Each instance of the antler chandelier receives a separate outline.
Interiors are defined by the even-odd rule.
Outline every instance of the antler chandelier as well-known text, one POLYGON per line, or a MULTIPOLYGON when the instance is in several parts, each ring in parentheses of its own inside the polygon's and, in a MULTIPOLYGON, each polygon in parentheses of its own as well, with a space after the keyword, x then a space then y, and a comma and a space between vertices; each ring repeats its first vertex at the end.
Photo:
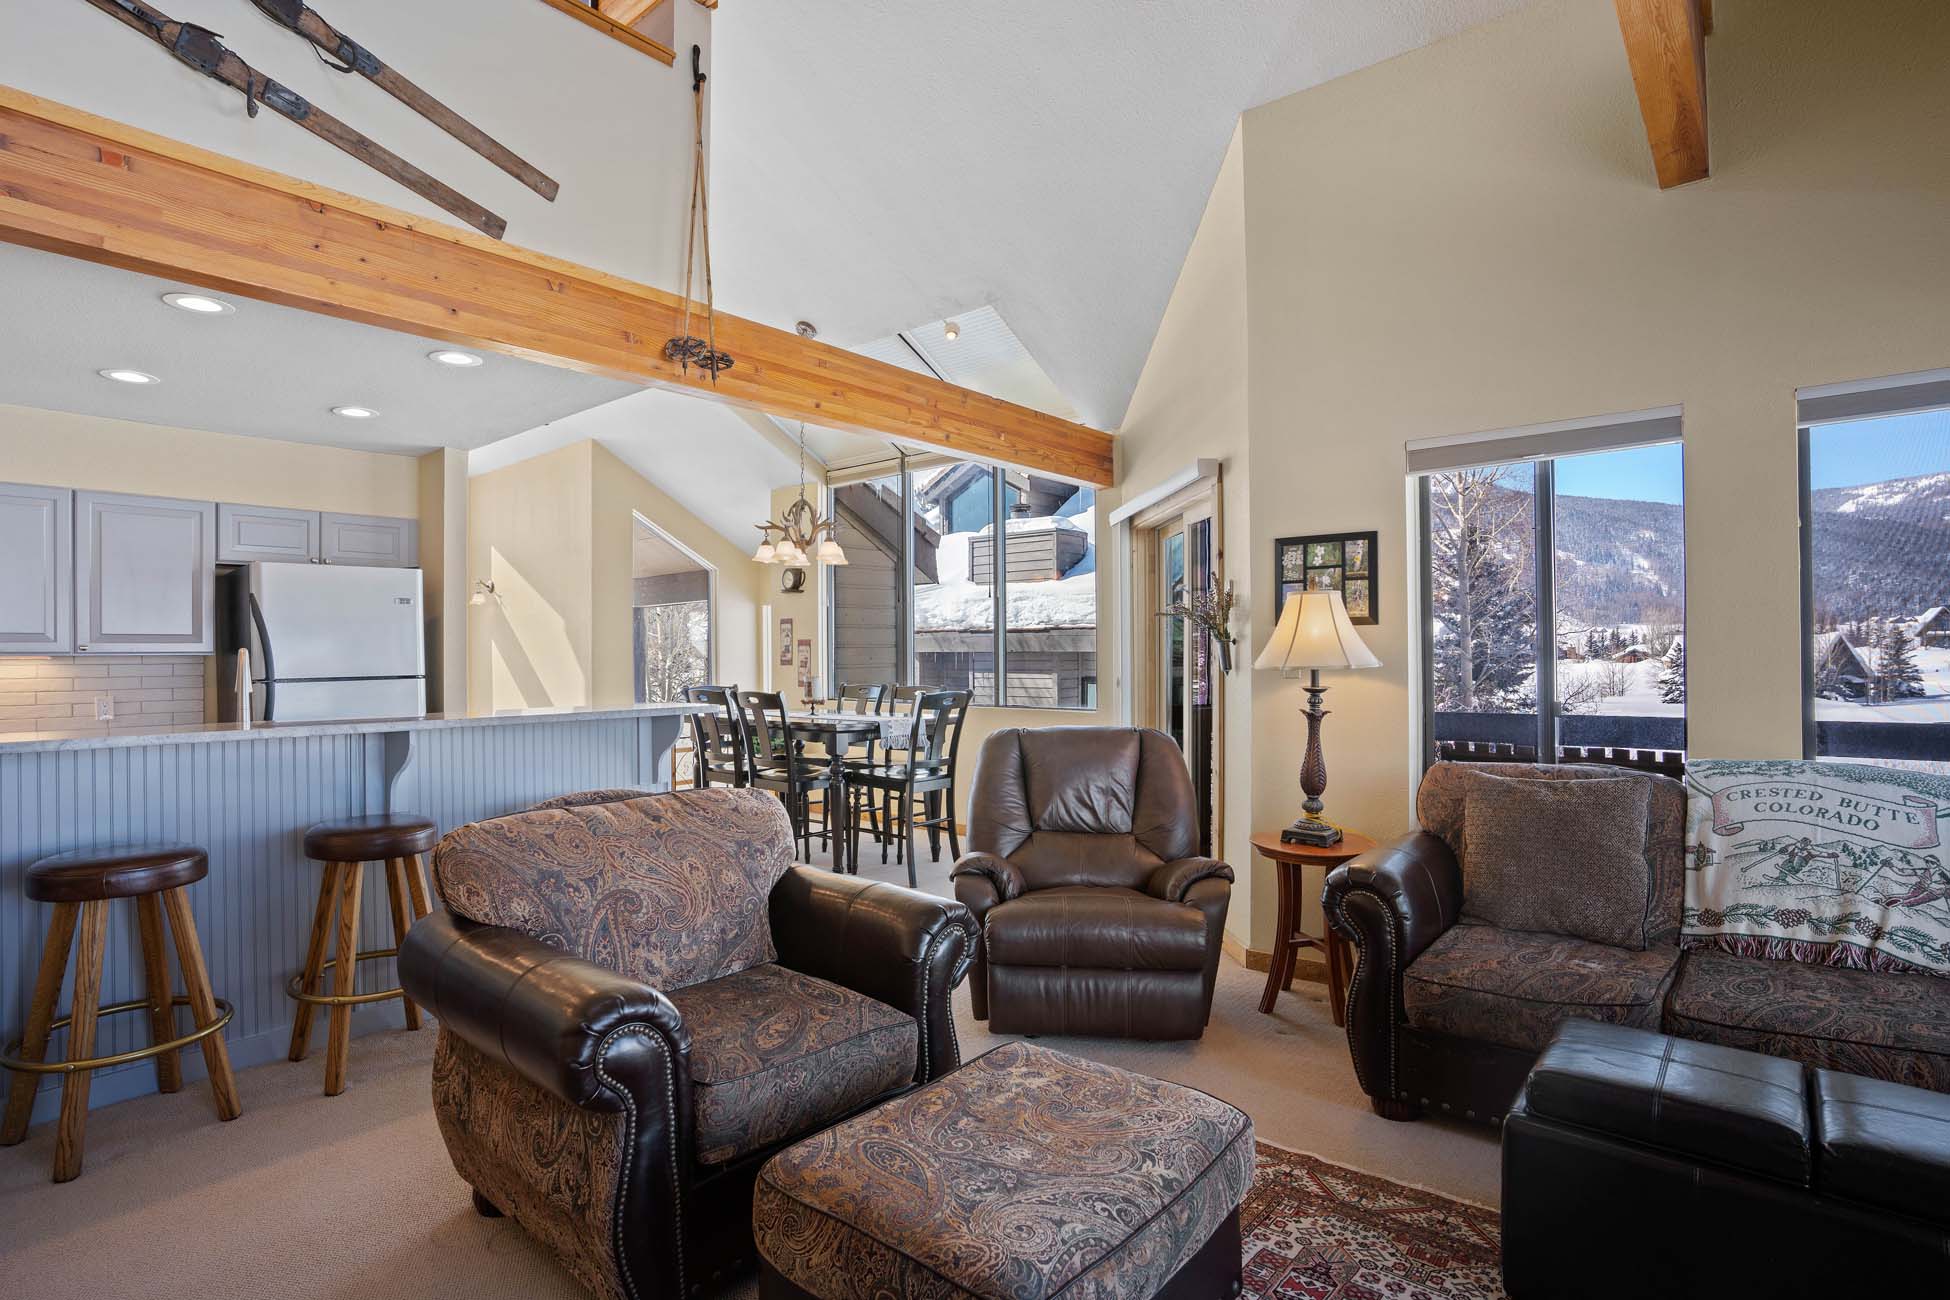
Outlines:
POLYGON ((837 519, 820 514, 808 498, 805 468, 805 426, 801 421, 798 433, 800 480, 799 496, 782 514, 779 520, 756 524, 763 536, 751 559, 758 563, 800 566, 815 562, 822 565, 846 565, 849 561, 836 539, 837 519))

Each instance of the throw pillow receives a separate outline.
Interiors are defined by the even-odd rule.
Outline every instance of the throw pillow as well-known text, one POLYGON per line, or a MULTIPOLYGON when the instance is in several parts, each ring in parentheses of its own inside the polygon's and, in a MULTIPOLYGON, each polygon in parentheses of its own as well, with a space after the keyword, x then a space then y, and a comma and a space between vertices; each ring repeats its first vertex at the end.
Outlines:
POLYGON ((1650 796, 1649 782, 1636 776, 1558 782, 1470 773, 1466 780, 1462 863, 1464 878, 1463 918, 1516 930, 1556 933, 1635 950, 1646 949, 1652 875, 1646 853, 1650 796))

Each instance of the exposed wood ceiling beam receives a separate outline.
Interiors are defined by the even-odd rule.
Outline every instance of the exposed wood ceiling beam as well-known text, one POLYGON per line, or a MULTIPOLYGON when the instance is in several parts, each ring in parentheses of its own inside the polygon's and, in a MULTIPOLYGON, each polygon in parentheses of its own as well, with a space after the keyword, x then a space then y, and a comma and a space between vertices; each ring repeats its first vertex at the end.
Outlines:
POLYGON ((602 13, 620 23, 627 25, 634 24, 666 0, 600 0, 599 7, 602 13))
POLYGON ((1705 51, 1705 38, 1711 27, 1711 0, 1614 0, 1615 6, 1660 187, 1665 189, 1705 178, 1709 175, 1705 51))
POLYGON ((736 359, 714 387, 695 370, 687 377, 660 353, 665 340, 681 331, 682 297, 285 176, 0 86, 0 239, 214 289, 569 368, 685 391, 836 429, 912 441, 1096 485, 1113 483, 1112 439, 1099 431, 771 327, 720 313, 716 343, 736 359))
MULTIPOLYGON (((674 65, 675 55, 671 49, 645 35, 612 14, 610 4, 600 11, 581 0, 540 0, 544 4, 568 14, 589 26, 668 65, 674 65)), ((642 12, 648 12, 655 4, 643 7, 642 12)))

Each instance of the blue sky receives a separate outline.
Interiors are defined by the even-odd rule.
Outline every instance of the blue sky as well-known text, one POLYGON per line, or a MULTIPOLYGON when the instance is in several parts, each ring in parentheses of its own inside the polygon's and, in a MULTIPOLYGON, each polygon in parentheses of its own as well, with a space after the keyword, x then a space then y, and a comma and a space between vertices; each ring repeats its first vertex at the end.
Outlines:
POLYGON ((1811 482, 1814 489, 1851 486, 1913 476, 1950 471, 1950 411, 1933 411, 1825 426, 1810 431, 1811 482))
MULTIPOLYGON (((1824 426, 1810 432, 1811 485, 1816 489, 1851 486, 1934 473, 1950 472, 1950 411, 1935 411, 1824 426)), ((1556 489, 1559 495, 1682 503, 1682 445, 1670 444, 1561 458, 1555 462, 1556 489)))
POLYGON ((1678 443, 1558 458, 1555 462, 1555 491, 1560 496, 1578 496, 1674 503, 1682 502, 1682 453, 1678 443))

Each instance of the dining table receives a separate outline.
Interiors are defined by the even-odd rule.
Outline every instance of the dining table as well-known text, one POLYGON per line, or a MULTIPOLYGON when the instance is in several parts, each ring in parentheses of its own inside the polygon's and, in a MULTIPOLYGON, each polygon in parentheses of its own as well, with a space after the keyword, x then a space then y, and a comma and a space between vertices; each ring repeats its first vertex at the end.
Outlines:
POLYGON ((827 822, 831 837, 833 867, 838 872, 858 873, 849 851, 850 838, 845 823, 847 804, 845 756, 849 748, 867 741, 906 742, 914 721, 909 715, 871 714, 815 709, 787 713, 787 731, 796 751, 801 752, 808 743, 825 747, 832 777, 827 799, 827 822))

